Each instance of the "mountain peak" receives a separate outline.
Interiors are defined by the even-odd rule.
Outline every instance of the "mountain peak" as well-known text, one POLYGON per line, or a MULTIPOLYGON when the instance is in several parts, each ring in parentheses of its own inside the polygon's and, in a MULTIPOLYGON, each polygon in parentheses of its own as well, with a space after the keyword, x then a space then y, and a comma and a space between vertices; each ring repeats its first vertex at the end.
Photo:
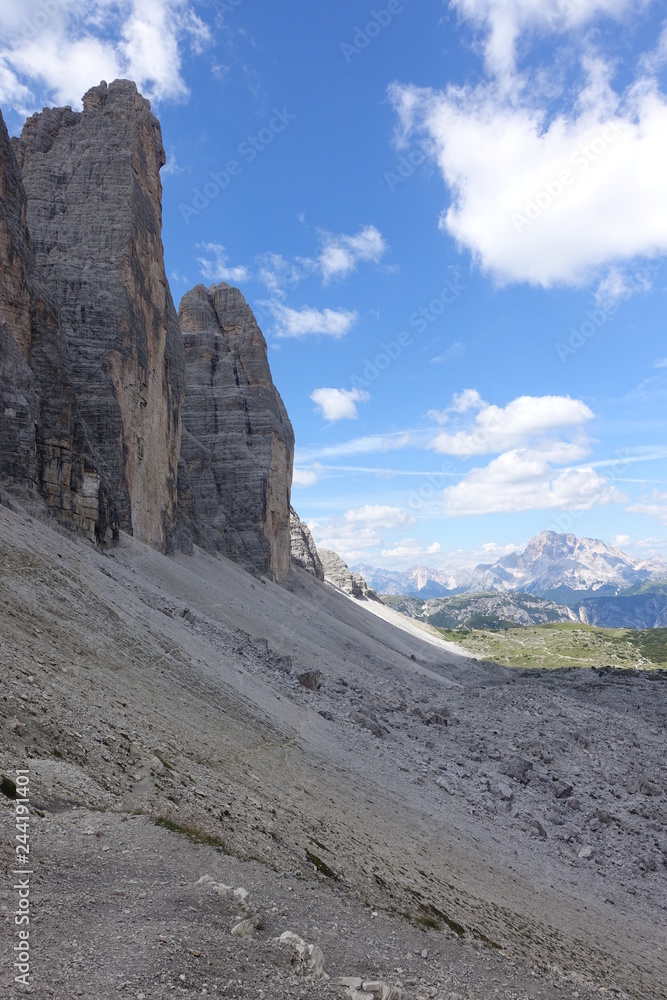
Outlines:
POLYGON ((501 591, 519 591, 539 595, 554 591, 573 592, 588 591, 614 595, 628 588, 667 576, 667 567, 661 560, 639 561, 598 539, 579 538, 574 534, 546 530, 531 539, 523 551, 511 553, 492 564, 479 564, 473 569, 435 569, 417 565, 402 573, 364 567, 363 572, 370 586, 381 593, 432 598, 450 594, 501 591))

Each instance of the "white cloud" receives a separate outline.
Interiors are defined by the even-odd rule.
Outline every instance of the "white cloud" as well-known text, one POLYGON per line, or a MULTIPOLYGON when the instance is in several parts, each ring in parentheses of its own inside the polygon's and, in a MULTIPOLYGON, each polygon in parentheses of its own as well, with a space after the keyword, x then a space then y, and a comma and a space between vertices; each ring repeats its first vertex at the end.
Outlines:
POLYGON ((411 560, 419 557, 424 554, 424 550, 421 544, 417 539, 411 538, 404 538, 396 544, 393 548, 383 549, 381 554, 383 558, 390 559, 411 560))
POLYGON ((299 338, 310 335, 322 335, 340 339, 346 335, 358 319, 358 312, 341 309, 333 310, 328 308, 321 310, 314 307, 303 307, 299 309, 290 308, 277 301, 271 301, 266 303, 273 315, 276 322, 276 336, 284 338, 299 338))
POLYGON ((662 358, 664 359, 660 359, 654 363, 654 367, 657 368, 667 368, 667 358, 662 358))
POLYGON ((632 271, 615 266, 614 265, 600 282, 595 293, 595 300, 598 307, 605 309, 616 306, 620 301, 627 299, 638 292, 647 292, 651 290, 652 284, 652 270, 648 267, 632 271))
POLYGON ((309 522, 309 527, 318 548, 329 549, 338 553, 347 563, 366 557, 367 550, 381 547, 382 539, 375 529, 346 523, 344 519, 333 517, 324 522, 309 522))
POLYGON ((484 403, 474 390, 467 390, 455 399, 453 405, 448 411, 432 411, 432 417, 439 422, 443 422, 443 414, 454 412, 465 413, 467 409, 477 408, 474 422, 470 427, 453 433, 444 431, 436 436, 430 445, 436 452, 464 457, 503 451, 534 438, 567 428, 580 428, 594 416, 591 410, 581 401, 569 397, 551 396, 536 397, 524 396, 513 400, 504 408, 484 403))
POLYGON ((109 81, 119 77, 133 78, 141 92, 151 100, 184 100, 189 92, 181 73, 181 49, 188 40, 195 52, 201 52, 211 39, 209 28, 197 15, 188 0, 25 0, 20 4, 3 4, 0 10, 0 103, 24 114, 45 103, 67 104, 80 109, 82 95, 103 78, 109 81))
POLYGON ((456 341, 449 346, 446 350, 439 355, 431 359, 429 363, 434 364, 441 363, 445 363, 456 360, 466 354, 466 345, 461 341, 456 341))
POLYGON ((587 510, 598 504, 618 503, 622 498, 607 480, 590 467, 578 468, 554 469, 545 455, 540 451, 518 449, 500 455, 484 468, 472 470, 460 483, 444 491, 445 513, 450 516, 478 515, 496 513, 507 513, 554 508, 580 510, 587 510))
POLYGON ((324 283, 328 284, 332 279, 338 279, 346 277, 356 269, 359 262, 367 262, 378 263, 389 248, 377 227, 369 225, 353 236, 342 234, 337 235, 321 232, 322 248, 316 260, 305 260, 301 262, 307 267, 316 269, 321 273, 324 283))
POLYGON ((338 552, 347 562, 353 562, 367 557, 367 550, 378 549, 384 544, 380 530, 385 529, 393 530, 410 526, 415 522, 414 517, 403 509, 384 505, 367 505, 348 510, 341 516, 332 517, 323 522, 308 523, 317 545, 338 552))
POLYGON ((308 468, 299 467, 295 467, 293 473, 293 480, 292 484, 294 488, 306 488, 311 487, 317 484, 322 474, 322 467, 316 464, 308 468))
POLYGON ((214 256, 198 257, 198 262, 201 266, 201 273, 205 279, 218 282, 229 282, 235 284, 249 280, 250 274, 246 266, 230 266, 224 246, 214 243, 203 243, 198 246, 205 253, 214 256))
POLYGON ((178 164, 175 150, 173 147, 169 147, 166 151, 166 163, 161 172, 163 178, 166 176, 176 176, 183 173, 183 168, 178 164))
POLYGON ((481 410, 489 405, 482 398, 479 392, 474 389, 466 389, 459 393, 455 393, 452 398, 450 405, 443 410, 432 410, 428 411, 428 417, 438 424, 443 425, 450 421, 452 414, 464 414, 472 410, 481 410))
MULTIPOLYGON (((514 66, 515 43, 525 29, 561 32, 578 26, 600 14, 636 13, 637 5, 625 0, 455 0, 461 14, 487 29, 485 54, 492 77, 479 85, 450 86, 444 90, 394 85, 389 90, 398 116, 400 142, 407 143, 411 135, 425 136, 452 198, 439 223, 497 283, 525 282, 546 288, 561 284, 577 287, 602 277, 602 291, 622 297, 641 289, 624 277, 624 264, 633 259, 667 253, 667 197, 660 165, 667 157, 667 101, 660 89, 657 73, 646 62, 624 90, 613 90, 613 66, 585 45, 580 58, 582 79, 570 92, 559 94, 559 107, 543 85, 544 66, 517 76, 514 66)), ((553 68, 573 58, 556 47, 553 68)))
POLYGON ((486 29, 484 48, 485 58, 489 72, 500 75, 508 75, 514 71, 517 42, 525 31, 546 32, 565 32, 581 28, 593 19, 596 15, 603 14, 618 18, 627 10, 639 6, 646 6, 650 0, 451 0, 452 5, 466 18, 476 25, 486 29))
POLYGON ((351 390, 331 388, 320 388, 315 390, 310 394, 310 398, 319 408, 325 419, 333 422, 343 419, 358 419, 357 402, 367 402, 370 398, 370 394, 366 391, 355 389, 351 390))
POLYGON ((284 298, 287 290, 296 288, 302 279, 303 274, 300 268, 288 261, 280 254, 273 252, 268 252, 257 257, 258 271, 257 276, 271 294, 277 298, 284 298))
POLYGON ((436 542, 426 548, 426 553, 432 555, 441 553, 441 543, 436 542))
POLYGON ((304 450, 300 454, 303 459, 309 459, 378 453, 382 453, 403 449, 409 446, 418 444, 419 436, 409 430, 383 434, 369 435, 321 448, 304 450))
POLYGON ((641 498, 641 500, 627 508, 628 512, 649 516, 654 518, 664 525, 667 525, 667 493, 665 493, 655 490, 648 496, 641 498))
POLYGON ((375 528, 393 528, 406 527, 416 523, 415 517, 403 509, 384 505, 365 505, 361 507, 348 510, 344 516, 344 521, 349 524, 356 525, 362 525, 375 528))

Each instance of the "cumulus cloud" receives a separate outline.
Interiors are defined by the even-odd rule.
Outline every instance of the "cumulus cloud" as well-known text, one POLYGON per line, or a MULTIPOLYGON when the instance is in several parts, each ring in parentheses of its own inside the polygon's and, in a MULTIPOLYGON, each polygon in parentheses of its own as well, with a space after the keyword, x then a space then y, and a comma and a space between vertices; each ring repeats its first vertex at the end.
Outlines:
POLYGON ((443 425, 449 422, 453 414, 464 414, 473 410, 480 410, 488 405, 482 398, 479 392, 474 389, 466 389, 459 393, 455 393, 449 406, 442 410, 431 409, 428 413, 428 417, 436 423, 443 425))
POLYGON ((587 510, 596 505, 619 502, 622 498, 608 480, 589 467, 555 470, 542 452, 528 449, 517 449, 500 455, 484 468, 471 470, 457 485, 444 490, 445 512, 448 516, 459 516, 517 512, 555 508, 574 510, 587 510))
POLYGON ((411 538, 404 538, 397 543, 394 547, 382 550, 382 557, 388 559, 411 560, 419 557, 424 554, 424 550, 421 544, 417 539, 411 538))
POLYGON ((224 246, 214 243, 203 243, 198 246, 207 256, 198 257, 202 275, 205 279, 216 282, 228 282, 236 284, 246 281, 250 278, 250 273, 246 267, 241 265, 230 266, 224 246))
POLYGON ((325 232, 321 233, 322 249, 315 260, 304 259, 302 263, 309 268, 318 270, 322 277, 324 283, 328 284, 331 280, 344 278, 356 270, 359 262, 367 262, 378 263, 387 251, 388 247, 380 231, 373 225, 369 225, 353 236, 342 234, 336 235, 325 232))
POLYGON ((0 103, 24 114, 46 103, 67 104, 80 109, 82 94, 104 78, 110 81, 118 77, 133 78, 143 94, 153 100, 184 100, 189 92, 181 73, 182 49, 188 42, 195 52, 201 52, 211 39, 209 28, 198 16, 188 0, 25 0, 20 4, 3 4, 0 9, 0 103))
POLYGON ((319 408, 321 413, 327 421, 333 422, 343 419, 358 419, 358 413, 356 403, 361 402, 367 402, 370 398, 370 394, 366 391, 355 389, 351 390, 331 388, 320 388, 315 390, 310 394, 310 398, 319 408))
POLYGON ((453 432, 443 431, 432 440, 431 447, 438 453, 464 457, 504 451, 533 438, 570 428, 580 428, 594 417, 593 412, 582 401, 562 396, 518 397, 503 408, 483 402, 476 390, 467 390, 459 396, 455 396, 452 406, 444 411, 432 411, 430 415, 440 423, 453 412, 465 413, 473 409, 477 410, 474 422, 464 429, 453 432))
POLYGON ((293 479, 292 484, 294 488, 308 488, 317 484, 323 471, 321 465, 316 465, 309 467, 295 467, 293 473, 293 479))
POLYGON ((415 523, 415 518, 402 508, 380 505, 366 505, 359 508, 352 508, 340 516, 333 517, 323 522, 314 522, 309 524, 317 545, 337 552, 346 560, 350 562, 367 557, 368 550, 380 548, 383 544, 381 529, 392 530, 407 527, 415 523))
POLYGON ((361 507, 348 510, 344 516, 345 522, 349 524, 371 526, 375 528, 396 528, 409 526, 416 523, 416 519, 404 509, 385 505, 365 505, 361 507))
POLYGON ((504 76, 514 72, 517 42, 523 33, 529 31, 545 33, 566 32, 584 27, 597 15, 604 14, 617 18, 621 16, 629 9, 648 5, 649 0, 603 0, 526 0, 451 0, 452 4, 463 16, 485 32, 484 51, 487 67, 491 73, 504 76))
POLYGON ((283 338, 300 338, 311 335, 322 335, 340 339, 345 336, 358 320, 358 312, 342 309, 335 310, 328 308, 321 310, 308 306, 297 309, 289 307, 278 301, 270 301, 265 304, 273 315, 276 323, 276 336, 283 338))
POLYGON ((607 280, 607 291, 624 297, 636 290, 623 277, 623 265, 637 257, 649 257, 667 252, 667 198, 660 165, 667 155, 667 101, 660 89, 657 71, 644 62, 637 77, 622 90, 612 89, 613 65, 585 46, 580 58, 580 78, 573 90, 560 95, 558 105, 540 85, 537 72, 515 70, 515 46, 523 31, 566 32, 604 13, 611 15, 636 14, 636 5, 624 0, 582 0, 574 4, 554 0, 454 0, 462 15, 485 30, 485 55, 490 77, 477 85, 449 86, 444 91, 394 84, 389 91, 398 116, 400 141, 406 143, 412 136, 425 137, 452 198, 439 223, 497 283, 525 282, 546 288, 558 285, 579 287, 593 280, 607 280), (609 267, 619 269, 603 277, 609 267))

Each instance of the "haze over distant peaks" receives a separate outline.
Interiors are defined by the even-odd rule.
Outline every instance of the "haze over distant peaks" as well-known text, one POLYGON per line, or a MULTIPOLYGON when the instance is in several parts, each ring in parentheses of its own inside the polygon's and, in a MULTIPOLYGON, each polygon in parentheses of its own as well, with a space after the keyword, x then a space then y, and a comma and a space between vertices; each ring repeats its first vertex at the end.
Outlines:
POLYGON ((416 596, 427 598, 450 594, 501 591, 518 591, 539 595, 554 591, 573 592, 588 591, 601 594, 615 595, 629 588, 653 581, 667 579, 667 564, 657 559, 646 561, 638 560, 596 539, 578 538, 573 534, 561 534, 551 531, 544 531, 530 541, 523 552, 508 554, 492 564, 480 564, 473 569, 433 569, 418 565, 403 573, 361 565, 353 567, 378 593, 416 596))

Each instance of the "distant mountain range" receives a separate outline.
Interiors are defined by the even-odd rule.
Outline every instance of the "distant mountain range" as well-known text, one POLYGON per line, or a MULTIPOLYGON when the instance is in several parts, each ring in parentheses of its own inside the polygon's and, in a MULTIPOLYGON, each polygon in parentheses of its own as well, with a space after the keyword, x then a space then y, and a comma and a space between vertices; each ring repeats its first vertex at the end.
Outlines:
POLYGON ((520 591, 569 604, 593 595, 614 597, 627 590, 667 579, 667 563, 660 560, 638 560, 598 540, 545 531, 531 540, 523 552, 506 555, 493 564, 481 564, 472 569, 437 570, 418 565, 403 573, 361 565, 353 567, 378 594, 417 597, 423 600, 460 594, 520 591))
POLYGON ((361 565, 353 568, 374 590, 405 614, 448 628, 495 628, 516 625, 577 621, 602 627, 646 629, 667 627, 667 563, 657 560, 638 560, 600 541, 546 531, 531 540, 524 551, 506 556, 492 564, 481 564, 473 569, 439 570, 418 566, 402 573, 361 565))

